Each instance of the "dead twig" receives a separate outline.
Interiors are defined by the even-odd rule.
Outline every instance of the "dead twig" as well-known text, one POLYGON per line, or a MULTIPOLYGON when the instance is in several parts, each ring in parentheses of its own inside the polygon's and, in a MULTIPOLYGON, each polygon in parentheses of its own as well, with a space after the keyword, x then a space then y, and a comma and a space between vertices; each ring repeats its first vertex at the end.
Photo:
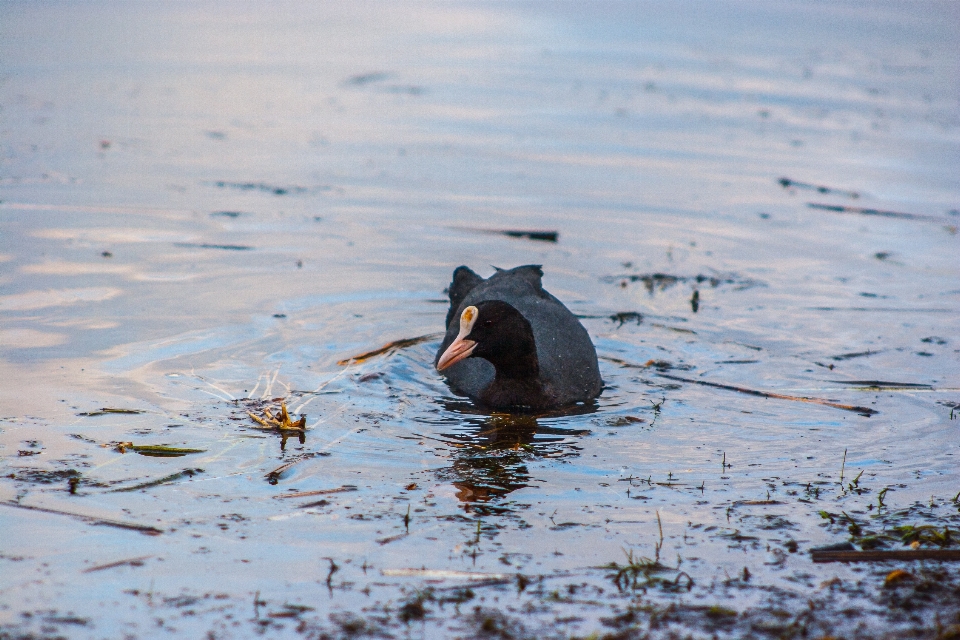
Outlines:
POLYGON ((861 406, 842 404, 818 398, 810 397, 795 396, 755 390, 748 388, 680 377, 664 373, 657 373, 658 376, 672 380, 727 390, 760 397, 817 404, 857 413, 862 416, 869 417, 878 413, 876 410, 861 406))
POLYGON ((127 565, 132 566, 143 566, 143 561, 154 556, 147 555, 149 556, 142 556, 118 561, 106 564, 96 566, 85 569, 82 573, 88 573, 100 571, 127 565))
POLYGON ((883 210, 878 209, 825 204, 810 202, 806 204, 810 208, 842 213, 851 213, 864 215, 903 219, 919 220, 923 220, 935 222, 949 222, 948 219, 938 216, 883 210))
POLYGON ((320 495, 324 495, 336 493, 358 491, 357 487, 353 485, 345 485, 338 488, 317 490, 296 492, 292 492, 274 497, 278 499, 296 498, 300 498, 320 495))
POLYGON ((343 366, 358 364, 377 356, 392 353, 398 350, 417 345, 443 336, 443 333, 432 333, 410 338, 397 340, 389 343, 377 349, 340 360, 337 364, 343 366))
POLYGON ((37 506, 27 505, 12 501, 0 501, 0 505, 29 510, 71 517, 82 520, 94 525, 100 525, 136 531, 149 535, 159 535, 163 533, 163 530, 150 526, 107 519, 37 506))
POLYGON ((324 452, 309 452, 301 455, 295 459, 280 466, 266 474, 265 477, 270 484, 277 484, 282 474, 294 466, 306 460, 319 456, 328 456, 331 454, 324 452))
POLYGON ((894 561, 929 560, 952 561, 960 561, 960 549, 952 549, 948 550, 940 549, 894 550, 867 550, 863 551, 851 550, 819 550, 813 549, 810 554, 814 563, 833 562, 871 562, 894 561))

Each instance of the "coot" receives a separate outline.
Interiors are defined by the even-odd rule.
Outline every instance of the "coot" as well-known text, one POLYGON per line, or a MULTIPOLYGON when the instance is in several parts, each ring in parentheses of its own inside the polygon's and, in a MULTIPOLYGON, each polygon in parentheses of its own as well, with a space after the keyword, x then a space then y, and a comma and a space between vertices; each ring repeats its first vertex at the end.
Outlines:
POLYGON ((599 395, 602 387, 596 352, 587 332, 575 316, 556 298, 543 289, 541 282, 543 273, 539 265, 526 265, 507 270, 498 269, 490 278, 484 279, 464 265, 455 269, 449 290, 450 306, 446 320, 447 332, 435 359, 435 367, 444 374, 453 390, 490 409, 507 410, 539 410, 559 407, 593 399, 599 395))

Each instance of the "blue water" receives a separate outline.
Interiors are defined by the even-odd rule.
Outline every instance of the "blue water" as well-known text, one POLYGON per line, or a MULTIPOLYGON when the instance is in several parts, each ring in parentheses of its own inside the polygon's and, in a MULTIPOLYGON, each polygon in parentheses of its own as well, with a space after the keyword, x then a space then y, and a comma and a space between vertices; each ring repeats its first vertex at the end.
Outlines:
MULTIPOLYGON (((868 607, 888 569, 812 564, 806 550, 848 539, 816 512, 846 510, 868 521, 882 489, 889 510, 935 505, 909 516, 942 526, 956 516, 958 366, 960 151, 956 6, 951 3, 572 3, 271 5, 211 3, 0 3, 0 372, 0 499, 57 513, 0 505, 0 629, 81 637, 190 635, 245 636, 265 625, 280 635, 339 624, 327 614, 387 612, 397 629, 433 638, 464 632, 470 622, 432 604, 425 623, 404 628, 395 612, 420 589, 461 584, 470 578, 398 575, 399 568, 529 575, 542 586, 518 596, 515 585, 480 587, 471 606, 533 608, 530 625, 576 616, 557 634, 589 634, 627 603, 599 566, 624 560, 624 549, 680 566, 698 586, 689 592, 650 591, 652 603, 717 604, 745 613, 776 603, 796 615, 834 575, 867 591, 834 596, 830 606, 868 607), (599 351, 606 390, 591 411, 515 421, 485 415, 451 394, 431 366, 438 338, 344 368, 338 361, 393 341, 443 331, 445 286, 460 263, 480 271, 542 263, 545 287, 581 316, 599 351), (247 414, 275 397, 308 416, 305 443, 259 430, 247 414), (755 396, 663 378, 650 360, 669 362, 671 376, 874 408, 871 418, 828 406, 755 396), (119 453, 112 444, 132 442, 204 449, 178 459, 119 453), (65 516, 76 514, 161 528, 156 537, 65 516), (483 232, 504 229, 557 230, 556 244, 483 232), (573 582, 607 590, 565 601, 544 596, 573 582), (903 219, 809 208, 808 203, 915 214, 903 219), (140 491, 114 492, 185 470, 203 471, 140 491), (871 390, 842 382, 875 380, 931 386, 871 390), (753 587, 722 587, 749 564, 753 587), (287 500, 280 495, 345 487, 356 489, 287 500), (78 415, 105 407, 143 410, 141 414, 78 415), (83 570, 145 555, 139 566, 83 570), (640 312, 643 322, 611 320, 621 312, 640 312), (266 474, 295 459, 300 461, 269 482, 266 474), (645 287, 651 273, 680 279, 645 287), (63 472, 81 473, 74 495, 63 472), (312 609, 279 618, 286 604, 312 609), (758 540, 730 542, 735 529, 758 540), (769 497, 781 504, 736 506, 769 497), (846 487, 861 470, 860 493, 846 487)), ((881 612, 865 619, 869 629, 891 628, 881 612)), ((859 623, 828 613, 838 633, 859 623)))

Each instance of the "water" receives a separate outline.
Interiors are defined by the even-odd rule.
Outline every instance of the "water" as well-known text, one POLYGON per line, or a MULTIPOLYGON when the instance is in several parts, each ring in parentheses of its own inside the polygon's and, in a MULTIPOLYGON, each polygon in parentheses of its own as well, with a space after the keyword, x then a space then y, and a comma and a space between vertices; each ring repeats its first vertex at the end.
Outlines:
POLYGON ((956 10, 952 3, 741 3, 730 5, 641 3, 273 5, 267 13, 257 4, 5 4, 1 6, 0 323, 0 468, 0 624, 6 632, 94 637, 187 635, 244 636, 268 626, 275 635, 384 633, 433 637, 479 632, 566 637, 617 628, 720 634, 870 633, 957 621, 945 586, 923 601, 924 584, 956 585, 950 564, 813 564, 808 550, 852 537, 843 510, 865 529, 888 535, 897 523, 956 527, 958 362, 960 135, 956 10), (395 340, 441 332, 451 270, 464 263, 478 270, 543 263, 545 287, 581 316, 599 351, 606 390, 588 411, 518 419, 485 415, 452 395, 431 367, 438 337, 345 367, 337 362, 395 340), (253 419, 275 397, 308 418, 304 442, 258 429, 253 419), (665 376, 869 407, 875 415, 703 386, 665 376), (604 564, 626 564, 626 551, 668 565, 628 585, 604 564), (117 442, 202 449, 181 457, 153 457, 115 450, 117 442), (506 229, 557 231, 556 244, 483 232, 506 229), (882 581, 896 567, 918 576, 891 590, 882 581), (812 204, 867 209, 867 214, 808 207, 812 204))

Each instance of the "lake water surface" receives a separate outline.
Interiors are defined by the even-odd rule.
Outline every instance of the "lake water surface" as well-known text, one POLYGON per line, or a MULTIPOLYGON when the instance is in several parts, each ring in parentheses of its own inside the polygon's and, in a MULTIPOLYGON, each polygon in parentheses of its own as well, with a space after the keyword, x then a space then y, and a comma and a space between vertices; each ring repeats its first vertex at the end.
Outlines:
POLYGON ((568 637, 620 632, 619 637, 821 637, 932 637, 959 622, 957 563, 812 563, 810 548, 852 541, 855 548, 940 548, 932 535, 908 536, 904 524, 957 531, 960 487, 960 13, 955 2, 804 2, 389 3, 0 3, 0 637, 364 637, 568 637), (595 407, 542 416, 490 416, 452 394, 431 366, 447 308, 445 288, 460 263, 478 270, 542 263, 545 287, 581 316, 596 345, 606 386, 595 407), (264 431, 251 417, 281 404, 306 417, 306 433, 264 431), (400 339, 427 337, 357 362, 347 359, 400 339), (556 242, 504 235, 504 230, 557 232, 556 242), (164 457, 145 445, 200 451, 164 457), (911 577, 884 583, 895 568, 911 577))

